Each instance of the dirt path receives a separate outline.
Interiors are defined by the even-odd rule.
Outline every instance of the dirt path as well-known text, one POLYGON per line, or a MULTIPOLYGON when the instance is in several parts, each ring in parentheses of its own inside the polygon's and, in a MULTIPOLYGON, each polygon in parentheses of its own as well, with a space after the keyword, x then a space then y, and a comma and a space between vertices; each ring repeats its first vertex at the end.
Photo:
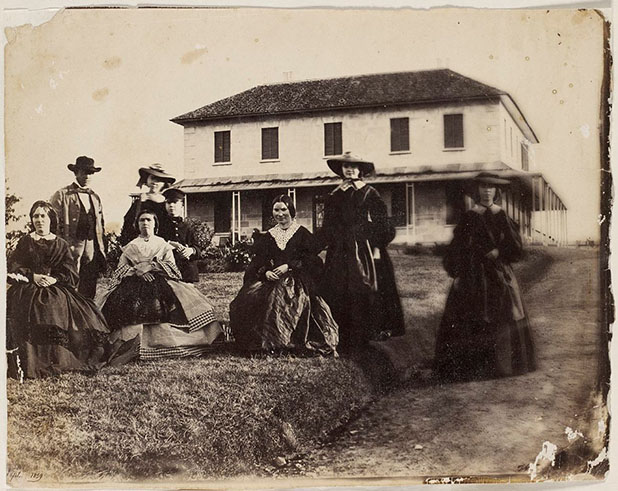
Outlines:
POLYGON ((366 476, 453 476, 524 472, 540 451, 544 442, 549 441, 560 447, 568 444, 565 427, 584 429, 589 395, 594 388, 599 350, 599 290, 597 252, 588 250, 549 249, 555 261, 542 280, 526 288, 526 298, 537 349, 538 369, 534 373, 512 378, 445 385, 431 385, 403 388, 374 403, 366 413, 348 426, 340 438, 312 452, 303 459, 302 465, 308 476, 331 477, 366 476))

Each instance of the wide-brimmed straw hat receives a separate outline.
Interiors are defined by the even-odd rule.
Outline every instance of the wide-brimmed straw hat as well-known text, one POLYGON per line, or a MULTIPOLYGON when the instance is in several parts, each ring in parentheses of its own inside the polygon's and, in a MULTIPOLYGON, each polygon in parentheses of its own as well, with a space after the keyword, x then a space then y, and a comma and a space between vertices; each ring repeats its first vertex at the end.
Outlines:
POLYGON ((148 167, 141 167, 139 170, 140 179, 138 181, 137 186, 140 187, 145 184, 147 179, 148 175, 150 175, 168 183, 173 184, 177 179, 165 170, 162 164, 158 163, 154 163, 148 167))
POLYGON ((475 200, 479 200, 479 184, 483 183, 495 186, 497 190, 494 200, 499 200, 500 198, 501 192, 511 184, 510 180, 503 178, 494 173, 486 172, 481 172, 474 177, 464 181, 462 187, 465 194, 466 194, 475 200))
POLYGON ((101 167, 94 167, 94 159, 86 156, 79 156, 76 160, 75 164, 68 164, 67 167, 70 171, 75 172, 78 170, 83 170, 89 173, 95 173, 101 171, 101 167))
POLYGON ((331 170, 339 176, 343 177, 342 167, 344 163, 349 163, 358 166, 360 175, 365 176, 373 173, 375 169, 373 162, 366 161, 348 151, 343 154, 343 155, 331 158, 327 160, 327 164, 331 170))

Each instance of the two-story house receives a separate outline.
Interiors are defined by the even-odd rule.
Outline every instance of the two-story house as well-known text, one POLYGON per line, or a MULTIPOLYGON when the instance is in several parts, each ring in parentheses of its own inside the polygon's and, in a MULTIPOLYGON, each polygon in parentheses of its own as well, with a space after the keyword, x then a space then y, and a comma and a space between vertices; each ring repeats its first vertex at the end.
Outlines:
POLYGON ((271 202, 276 194, 287 193, 295 199, 298 222, 315 231, 321 224, 324 198, 339 181, 325 165, 328 158, 349 151, 375 163, 376 175, 366 179, 382 194, 397 232, 396 242, 429 243, 449 241, 460 214, 472 203, 463 192, 463 183, 481 171, 492 171, 512 179, 513 185, 501 203, 518 223, 526 239, 558 242, 566 239, 566 208, 536 168, 530 146, 539 141, 515 102, 509 94, 446 69, 380 74, 261 85, 171 119, 184 127, 184 179, 177 185, 187 193, 187 213, 208 222, 219 236, 235 238, 249 236, 254 228, 262 230, 272 227, 271 202))

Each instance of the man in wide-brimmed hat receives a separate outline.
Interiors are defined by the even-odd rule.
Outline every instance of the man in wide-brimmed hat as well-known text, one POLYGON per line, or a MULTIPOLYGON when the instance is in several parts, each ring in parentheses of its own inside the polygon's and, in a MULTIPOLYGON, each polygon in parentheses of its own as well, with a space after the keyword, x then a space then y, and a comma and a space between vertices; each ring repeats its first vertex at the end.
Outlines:
POLYGON ((75 174, 75 181, 57 191, 51 198, 51 203, 58 215, 58 235, 66 240, 69 244, 80 275, 79 292, 90 298, 94 297, 98 275, 105 268, 105 250, 103 238, 104 232, 104 217, 100 197, 89 187, 92 176, 100 171, 102 167, 96 167, 92 158, 85 156, 79 156, 74 164, 70 164, 66 167, 75 174))

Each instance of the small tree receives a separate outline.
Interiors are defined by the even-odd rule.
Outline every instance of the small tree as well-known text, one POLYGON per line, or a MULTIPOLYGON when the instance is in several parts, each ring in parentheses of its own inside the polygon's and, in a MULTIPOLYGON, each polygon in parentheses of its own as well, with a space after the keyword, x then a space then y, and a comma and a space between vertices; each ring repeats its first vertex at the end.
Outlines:
POLYGON ((20 216, 16 211, 16 205, 21 201, 20 197, 10 192, 7 186, 5 198, 5 215, 6 237, 6 251, 7 257, 14 250, 20 238, 27 233, 25 225, 19 228, 15 226, 26 216, 22 214, 20 216))

